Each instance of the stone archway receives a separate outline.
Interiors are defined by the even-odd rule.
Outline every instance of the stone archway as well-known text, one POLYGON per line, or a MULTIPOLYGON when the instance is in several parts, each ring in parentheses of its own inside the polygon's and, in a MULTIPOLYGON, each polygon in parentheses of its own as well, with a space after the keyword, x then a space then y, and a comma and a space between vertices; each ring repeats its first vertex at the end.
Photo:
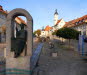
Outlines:
POLYGON ((7 43, 6 48, 6 68, 14 68, 25 69, 29 69, 29 66, 31 65, 28 65, 30 61, 30 58, 32 54, 32 51, 33 47, 32 49, 33 43, 33 35, 32 37, 33 31, 33 20, 31 16, 25 9, 18 8, 13 10, 8 14, 7 19, 6 26, 7 24, 6 31, 6 45, 7 43), (11 30, 13 23, 13 19, 18 16, 25 16, 27 20, 27 56, 21 57, 23 58, 18 58, 16 59, 11 56, 12 55, 11 52, 11 40, 12 30, 11 30), (17 65, 19 62, 20 64, 19 59, 21 62, 25 62, 24 63, 17 65), (25 67, 23 66, 21 65, 25 65, 25 67), (14 63, 11 63, 12 62, 14 63))

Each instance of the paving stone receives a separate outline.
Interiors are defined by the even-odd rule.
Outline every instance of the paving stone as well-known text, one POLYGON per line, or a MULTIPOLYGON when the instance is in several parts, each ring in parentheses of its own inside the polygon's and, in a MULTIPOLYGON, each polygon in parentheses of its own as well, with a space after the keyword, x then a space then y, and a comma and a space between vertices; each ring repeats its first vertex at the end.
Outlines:
POLYGON ((38 62, 39 62, 39 69, 43 69, 45 73, 44 75, 87 75, 87 62, 81 59, 77 52, 75 51, 67 50, 61 47, 64 45, 59 45, 58 43, 60 42, 57 40, 55 40, 51 42, 54 42, 55 48, 57 52, 58 50, 58 57, 56 58, 54 58, 48 54, 52 51, 51 50, 50 48, 49 50, 48 43, 44 43, 44 48, 43 46, 42 52, 40 56, 40 58, 38 62))

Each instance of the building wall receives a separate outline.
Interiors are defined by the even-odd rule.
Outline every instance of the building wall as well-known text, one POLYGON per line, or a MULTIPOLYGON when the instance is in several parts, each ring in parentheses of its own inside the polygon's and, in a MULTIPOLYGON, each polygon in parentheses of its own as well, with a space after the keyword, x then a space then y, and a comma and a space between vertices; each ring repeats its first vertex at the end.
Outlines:
POLYGON ((51 36, 52 35, 52 31, 41 31, 41 35, 39 36, 44 37, 51 36))
POLYGON ((54 31, 59 29, 63 27, 65 25, 65 21, 62 19, 58 24, 52 27, 53 28, 52 30, 54 33, 54 31))
POLYGON ((65 20, 64 22, 63 18, 57 26, 58 26, 58 29, 62 28, 65 24, 65 20))
POLYGON ((45 35, 45 31, 41 31, 41 35, 39 36, 44 37, 45 35))
POLYGON ((4 23, 5 25, 6 19, 6 15, 1 12, 0 13, 0 25, 1 27, 4 23))
MULTIPOLYGON (((7 15, 1 12, 0 12, 0 41, 2 43, 6 42, 6 34, 5 33, 3 33, 2 26, 4 25, 4 26, 6 26, 6 18, 7 18, 7 15)), ((19 31, 20 30, 20 26, 18 25, 21 24, 21 21, 19 19, 16 19, 17 20, 17 22, 16 21, 14 22, 14 36, 16 37, 16 25, 19 31), (19 22, 17 23, 17 22, 19 22), (19 24, 18 24, 19 23, 19 24)))
POLYGON ((73 28, 79 31, 81 31, 81 34, 86 35, 87 35, 87 24, 85 23, 83 24, 82 24, 78 26, 72 27, 73 28))
POLYGON ((45 37, 48 36, 48 31, 41 31, 41 37, 45 37))
POLYGON ((2 29, 2 26, 5 25, 6 21, 6 14, 5 14, 1 12, 0 13, 0 42, 2 42, 2 43, 6 41, 6 36, 2 29))

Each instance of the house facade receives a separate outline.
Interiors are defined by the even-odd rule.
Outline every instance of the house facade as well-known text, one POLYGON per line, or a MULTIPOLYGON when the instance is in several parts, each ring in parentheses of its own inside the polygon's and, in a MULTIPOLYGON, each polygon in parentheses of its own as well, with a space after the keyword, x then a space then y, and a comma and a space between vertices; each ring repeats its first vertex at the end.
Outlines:
POLYGON ((81 17, 70 21, 65 24, 64 27, 69 27, 77 30, 81 32, 81 34, 87 36, 87 15, 81 17))
POLYGON ((7 14, 7 12, 3 10, 3 8, 0 4, 0 42, 5 42, 5 36, 6 38, 5 34, 6 26, 5 26, 7 14))
POLYGON ((87 36, 87 15, 85 15, 79 18, 66 22, 62 19, 59 19, 58 21, 58 14, 57 9, 54 14, 54 26, 52 26, 53 33, 56 29, 57 30, 61 28, 66 27, 72 28, 76 30, 81 32, 81 34, 87 36))
MULTIPOLYGON (((4 10, 2 6, 0 4, 0 43, 5 43, 6 41, 6 20, 8 13, 8 12, 4 10)), ((17 27, 19 31, 20 29, 19 23, 20 24, 22 23, 26 25, 25 21, 20 18, 21 17, 16 17, 14 21, 14 35, 16 38, 16 27, 17 27)))
POLYGON ((51 28, 48 24, 46 27, 46 28, 41 31, 41 35, 39 36, 44 37, 52 36, 52 30, 51 32, 52 26, 51 28))

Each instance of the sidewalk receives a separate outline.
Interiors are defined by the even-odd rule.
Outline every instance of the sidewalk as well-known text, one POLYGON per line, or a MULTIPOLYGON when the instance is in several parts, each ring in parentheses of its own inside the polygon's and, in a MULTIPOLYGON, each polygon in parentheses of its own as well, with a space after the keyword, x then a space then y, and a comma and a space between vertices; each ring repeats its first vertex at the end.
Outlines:
POLYGON ((38 66, 39 70, 39 73, 41 73, 37 75, 87 75, 87 62, 86 62, 79 57, 79 56, 75 51, 71 50, 64 49, 62 45, 59 45, 59 41, 57 40, 53 41, 54 45, 55 43, 55 48, 57 52, 58 50, 58 57, 55 58, 50 55, 50 52, 53 50, 49 49, 49 47, 48 43, 44 43, 44 45, 39 61, 39 68, 38 66))

